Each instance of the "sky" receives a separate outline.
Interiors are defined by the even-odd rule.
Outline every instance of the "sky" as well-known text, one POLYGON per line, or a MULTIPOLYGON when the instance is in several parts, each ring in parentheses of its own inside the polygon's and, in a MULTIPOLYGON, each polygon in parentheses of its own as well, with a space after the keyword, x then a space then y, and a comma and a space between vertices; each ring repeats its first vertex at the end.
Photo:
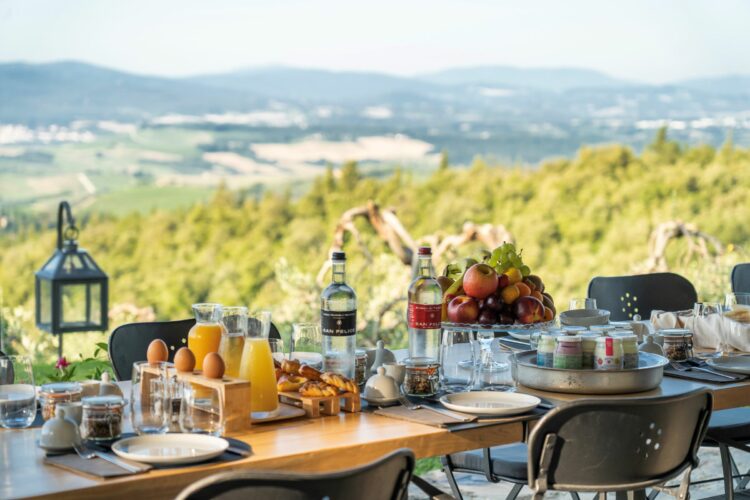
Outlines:
POLYGON ((245 67, 275 64, 343 70, 377 71, 410 76, 452 67, 484 65, 510 65, 524 67, 581 67, 599 70, 617 77, 648 83, 664 83, 689 78, 730 74, 750 74, 750 1, 738 0, 527 0, 335 0, 325 1, 303 0, 0 0, 0 62, 16 61, 39 62, 78 60, 137 73, 176 76, 221 72, 245 67))

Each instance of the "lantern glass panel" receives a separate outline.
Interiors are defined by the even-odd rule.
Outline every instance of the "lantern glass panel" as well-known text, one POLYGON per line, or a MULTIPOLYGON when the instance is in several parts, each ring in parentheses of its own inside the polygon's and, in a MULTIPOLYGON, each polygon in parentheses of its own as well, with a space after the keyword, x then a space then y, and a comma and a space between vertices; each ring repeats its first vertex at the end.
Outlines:
POLYGON ((103 320, 101 316, 101 297, 102 289, 100 283, 93 283, 88 285, 90 290, 90 306, 89 323, 95 325, 103 325, 103 320))
POLYGON ((39 280, 39 297, 38 297, 40 312, 40 324, 50 325, 52 321, 51 317, 52 307, 52 290, 51 281, 44 279, 39 280))
POLYGON ((61 326, 76 325, 84 325, 89 323, 88 318, 89 303, 87 299, 88 287, 87 283, 75 283, 71 284, 62 284, 60 296, 61 304, 61 326))

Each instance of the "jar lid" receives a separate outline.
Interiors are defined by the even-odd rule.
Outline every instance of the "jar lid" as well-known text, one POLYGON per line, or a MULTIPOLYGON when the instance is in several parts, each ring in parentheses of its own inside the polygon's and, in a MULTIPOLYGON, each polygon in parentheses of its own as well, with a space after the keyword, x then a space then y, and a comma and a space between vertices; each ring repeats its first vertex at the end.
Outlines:
POLYGON ((358 357, 366 357, 367 355, 367 351, 364 349, 356 349, 355 352, 355 356, 358 357))
POLYGON ((82 404, 83 408, 88 409, 122 408, 125 404, 124 398, 114 395, 109 395, 107 396, 93 396, 82 398, 82 404))
POLYGON ((615 332, 610 335, 614 338, 619 339, 623 341, 637 341, 637 336, 634 334, 629 332, 627 333, 624 332, 622 333, 615 332))
POLYGON ((616 325, 611 325, 607 324, 609 325, 594 325, 590 326, 590 330, 595 331, 605 332, 608 331, 612 331, 616 329, 616 325))
POLYGON ((55 383, 50 383, 42 385, 40 390, 42 394, 63 396, 64 395, 74 395, 82 393, 82 388, 80 384, 76 382, 57 382, 55 383))
POLYGON ((415 357, 411 358, 406 358, 402 363, 407 367, 430 367, 434 366, 439 365, 438 361, 434 358, 428 357, 415 357))
POLYGON ((600 337, 601 337, 600 333, 594 332, 585 332, 577 335, 577 337, 584 339, 589 339, 594 340, 600 337))
POLYGON ((557 338, 557 342, 560 343, 580 343, 583 339, 579 336, 560 336, 558 337, 557 338))
POLYGON ((562 327, 562 331, 568 333, 568 332, 572 333, 576 333, 586 331, 586 327, 580 326, 567 325, 562 327))

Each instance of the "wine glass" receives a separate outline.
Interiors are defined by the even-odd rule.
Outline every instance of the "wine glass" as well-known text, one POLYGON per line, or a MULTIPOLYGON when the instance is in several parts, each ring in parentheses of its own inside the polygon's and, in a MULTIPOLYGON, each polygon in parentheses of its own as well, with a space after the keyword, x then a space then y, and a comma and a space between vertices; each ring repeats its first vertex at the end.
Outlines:
POLYGON ((474 380, 474 358, 473 331, 444 330, 440 350, 440 379, 442 389, 448 392, 461 392, 470 390, 474 380))
POLYGON ((595 298, 572 298, 569 303, 569 310, 573 310, 588 309, 590 310, 597 309, 597 303, 595 298))
POLYGON ((189 433, 206 434, 216 436, 222 435, 224 428, 224 418, 220 391, 215 388, 192 384, 184 384, 182 388, 182 395, 179 413, 179 427, 183 433, 189 433))
POLYGON ((296 359, 303 363, 318 369, 322 369, 323 360, 322 351, 322 335, 319 323, 294 323, 291 340, 290 353, 290 359, 296 359))
POLYGON ((0 361, 0 426, 6 428, 26 428, 32 424, 36 416, 36 394, 31 361, 28 356, 1 356, 0 361))
POLYGON ((130 413, 133 430, 138 434, 159 434, 166 433, 170 427, 171 399, 167 396, 168 374, 171 364, 166 362, 152 363, 144 361, 134 363, 132 371, 130 402, 130 413))

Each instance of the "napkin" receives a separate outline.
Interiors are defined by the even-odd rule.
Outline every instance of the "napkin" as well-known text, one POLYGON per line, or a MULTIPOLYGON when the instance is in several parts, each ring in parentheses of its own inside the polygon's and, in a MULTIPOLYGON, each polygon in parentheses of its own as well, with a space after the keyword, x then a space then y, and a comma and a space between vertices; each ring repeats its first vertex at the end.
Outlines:
POLYGON ((722 341, 734 349, 745 352, 750 352, 750 324, 737 322, 720 314, 710 314, 706 316, 693 316, 692 311, 678 311, 674 312, 662 311, 654 311, 650 319, 655 330, 671 328, 687 328, 693 332, 693 344, 697 347, 711 349, 717 349, 722 341))
POLYGON ((137 474, 137 472, 131 472, 100 458, 83 459, 76 454, 64 454, 60 455, 50 455, 45 457, 43 461, 45 464, 54 466, 89 477, 97 479, 102 479, 130 475, 137 474))

